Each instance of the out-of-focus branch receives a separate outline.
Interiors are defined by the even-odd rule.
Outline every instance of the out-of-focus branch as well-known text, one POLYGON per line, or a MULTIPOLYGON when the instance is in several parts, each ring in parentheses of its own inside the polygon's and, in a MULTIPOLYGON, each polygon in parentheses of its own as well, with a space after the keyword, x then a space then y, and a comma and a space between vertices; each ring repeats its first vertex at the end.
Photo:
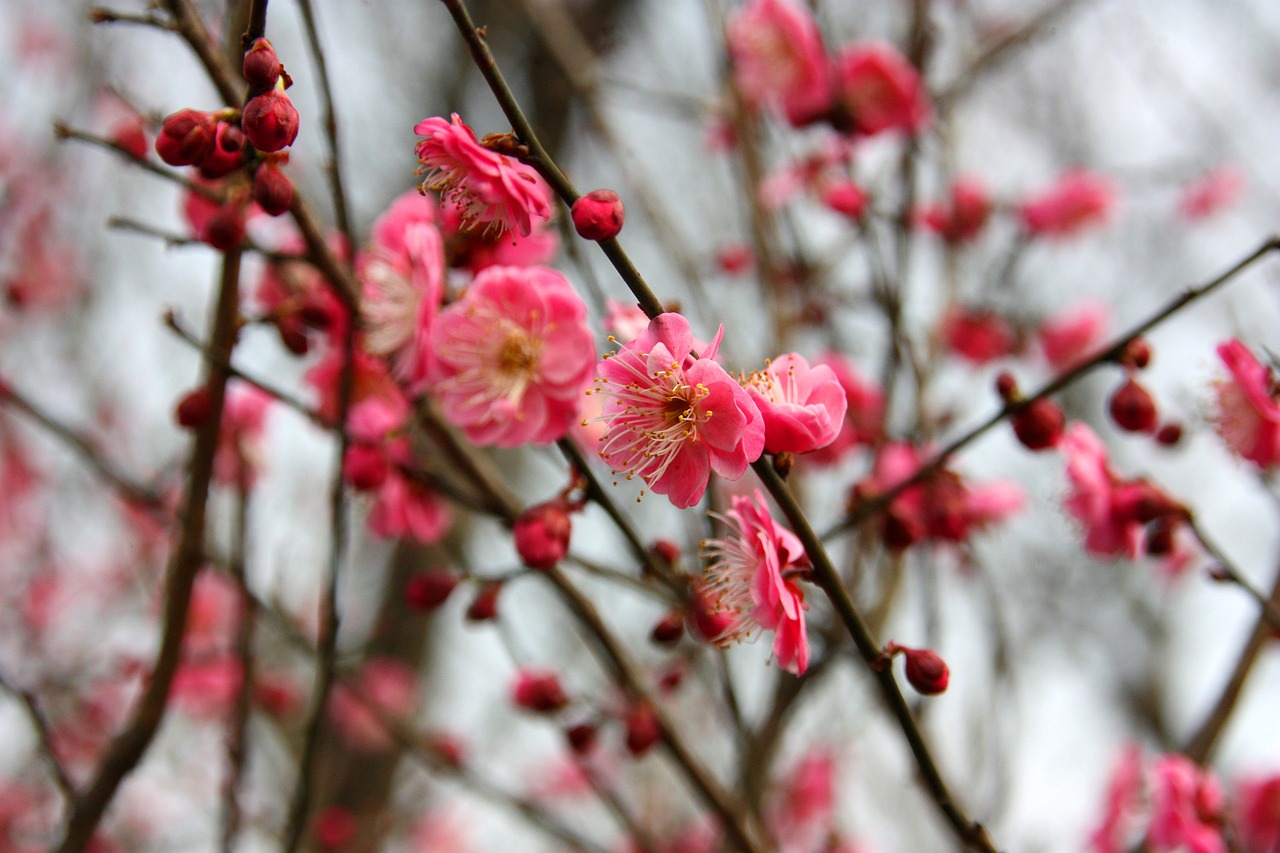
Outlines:
POLYGON ((1185 517, 1185 524, 1201 547, 1211 556, 1217 565, 1215 569, 1216 575, 1225 581, 1240 587, 1260 608, 1260 618, 1271 626, 1274 631, 1280 632, 1280 611, 1274 601, 1274 595, 1265 595, 1255 586, 1248 579, 1213 541, 1207 536, 1200 523, 1188 512, 1185 517))
MULTIPOLYGON (((90 782, 71 803, 64 836, 57 848, 58 853, 82 853, 124 778, 136 767, 152 741, 167 710, 169 691, 180 660, 181 644, 196 573, 204 560, 205 514, 225 397, 228 374, 215 364, 208 364, 205 371, 210 400, 210 418, 197 430, 191 452, 179 531, 165 571, 161 642, 147 682, 129 720, 109 744, 90 782)), ((229 361, 236 339, 241 254, 234 250, 224 255, 210 336, 211 348, 220 359, 229 361)))
POLYGON ((62 763, 57 756, 52 734, 52 730, 34 694, 17 686, 4 674, 0 674, 0 688, 14 696, 20 703, 37 737, 38 751, 48 767, 56 785, 68 803, 73 802, 77 795, 75 786, 62 763))
MULTIPOLYGON (((249 494, 248 484, 242 481, 239 485, 231 556, 228 568, 237 588, 238 604, 234 652, 240 668, 240 682, 233 701, 227 735, 228 770, 224 781, 221 849, 223 853, 233 853, 241 821, 240 795, 248 762, 248 726, 251 713, 255 672, 254 642, 256 625, 256 616, 247 579, 246 564, 249 494)), ((245 468, 241 465, 241 477, 245 476, 245 468)))
POLYGON ((345 236, 348 245, 354 247, 356 243, 351 220, 341 161, 341 141, 330 77, 325 52, 319 37, 314 10, 311 0, 297 0, 303 20, 309 48, 312 55, 319 80, 321 98, 324 110, 323 122, 330 149, 330 160, 327 171, 338 230, 345 236))
POLYGON ((199 184, 144 157, 140 158, 119 143, 60 123, 54 123, 54 137, 60 140, 75 140, 113 151, 128 161, 164 179, 182 186, 186 189, 220 205, 225 199, 223 194, 217 190, 204 184, 199 184))
POLYGON ((139 14, 119 11, 103 7, 95 7, 89 10, 90 21, 96 24, 110 24, 121 23, 151 27, 168 31, 174 31, 176 27, 173 21, 152 13, 145 13, 139 14))
POLYGON ((1022 400, 1007 404, 978 425, 950 442, 911 475, 893 487, 861 502, 842 520, 821 535, 825 541, 852 529, 883 511, 905 490, 923 481, 941 469, 952 456, 997 425, 1039 399, 1061 391, 1101 365, 1117 360, 1129 344, 1183 309, 1211 294, 1253 265, 1280 248, 1280 237, 1271 236, 1256 249, 1222 273, 1202 285, 1189 288, 1171 300, 1151 315, 1122 334, 1094 356, 1056 377, 1022 400))

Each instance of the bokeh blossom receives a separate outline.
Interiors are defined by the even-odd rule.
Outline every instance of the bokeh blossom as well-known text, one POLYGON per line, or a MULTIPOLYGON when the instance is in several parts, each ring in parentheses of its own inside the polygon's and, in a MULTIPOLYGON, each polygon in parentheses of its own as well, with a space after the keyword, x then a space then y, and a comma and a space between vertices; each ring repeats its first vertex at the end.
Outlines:
POLYGON ((830 110, 832 98, 832 82, 827 58, 816 22, 806 7, 791 0, 750 0, 726 23, 726 36, 729 52, 733 62, 734 80, 747 103, 755 107, 772 104, 779 104, 793 124, 802 125, 830 110))

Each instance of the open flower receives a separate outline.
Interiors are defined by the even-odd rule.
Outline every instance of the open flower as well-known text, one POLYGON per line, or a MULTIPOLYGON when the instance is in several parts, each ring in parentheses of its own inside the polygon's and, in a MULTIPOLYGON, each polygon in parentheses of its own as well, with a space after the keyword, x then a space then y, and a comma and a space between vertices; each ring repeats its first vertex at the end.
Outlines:
POLYGON ((563 437, 578 414, 595 359, 593 337, 586 321, 586 307, 567 280, 557 271, 540 267, 490 267, 479 274, 462 298, 448 306, 437 318, 433 338, 432 386, 446 418, 464 430, 468 438, 477 444, 511 447, 530 442, 546 443, 563 437))
POLYGON ((1103 222, 1115 205, 1116 189, 1111 180, 1104 176, 1081 170, 1066 172, 1052 185, 1026 199, 1018 208, 1024 227, 1029 234, 1053 238, 1070 237, 1091 226, 1103 222))
POLYGON ((1217 347, 1218 355, 1230 371, 1230 376, 1215 382, 1217 408, 1216 417, 1218 432, 1235 453, 1264 469, 1274 466, 1280 459, 1280 408, 1272 394, 1272 378, 1268 369, 1239 340, 1233 339, 1217 347))
POLYGON ((733 622, 713 641, 720 645, 751 638, 761 629, 774 631, 773 655, 781 668, 798 675, 806 670, 809 658, 804 612, 806 608, 803 592, 796 584, 797 575, 808 572, 808 556, 798 538, 775 521, 770 514, 762 494, 756 489, 753 498, 735 495, 731 508, 723 518, 731 526, 725 537, 704 542, 704 556, 710 561, 705 574, 705 591, 714 603, 714 609, 733 615, 733 622))
POLYGON ((775 103, 781 104, 792 124, 801 125, 828 111, 831 107, 832 89, 826 54, 817 25, 808 9, 801 4, 784 0, 750 0, 726 24, 726 35, 729 51, 733 61, 735 83, 746 101, 753 106, 775 103))
POLYGON ((598 365, 595 393, 605 397, 601 418, 608 425, 597 446, 600 456, 615 472, 640 477, 655 493, 667 495, 675 507, 686 508, 697 502, 704 494, 711 470, 728 479, 738 479, 763 450, 764 428, 760 412, 745 390, 713 359, 719 343, 719 334, 700 359, 692 356, 694 342, 687 319, 677 313, 664 313, 655 318, 645 331, 621 350, 608 354, 598 365))
POLYGON ((795 353, 787 353, 768 363, 764 370, 755 372, 746 380, 745 387, 759 408, 764 421, 766 450, 771 453, 806 453, 828 445, 835 440, 843 424, 847 408, 847 400, 843 389, 831 367, 821 364, 810 366, 804 358, 795 353))
POLYGON ((475 133, 454 113, 449 121, 439 117, 431 117, 417 124, 414 133, 425 138, 415 146, 425 189, 440 193, 444 202, 458 210, 465 228, 479 228, 487 233, 514 230, 527 237, 531 233, 534 220, 549 220, 551 213, 549 191, 533 168, 512 157, 489 148, 477 140, 475 133))
POLYGON ((919 73, 895 47, 887 43, 873 41, 848 46, 838 56, 836 63, 839 90, 856 131, 869 136, 888 131, 897 131, 914 135, 928 124, 932 111, 927 92, 919 73))

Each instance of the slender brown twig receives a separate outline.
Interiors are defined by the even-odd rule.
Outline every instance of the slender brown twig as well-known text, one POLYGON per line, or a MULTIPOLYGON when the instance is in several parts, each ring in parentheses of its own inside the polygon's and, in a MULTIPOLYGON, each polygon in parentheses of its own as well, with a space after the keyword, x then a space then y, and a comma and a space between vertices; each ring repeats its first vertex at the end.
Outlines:
POLYGON ((39 753, 47 765, 55 783, 65 799, 69 803, 73 802, 77 796, 76 788, 65 768, 58 757, 49 723, 41 708, 35 695, 30 691, 20 688, 5 675, 0 672, 0 688, 14 696, 19 702, 32 727, 36 734, 39 753))

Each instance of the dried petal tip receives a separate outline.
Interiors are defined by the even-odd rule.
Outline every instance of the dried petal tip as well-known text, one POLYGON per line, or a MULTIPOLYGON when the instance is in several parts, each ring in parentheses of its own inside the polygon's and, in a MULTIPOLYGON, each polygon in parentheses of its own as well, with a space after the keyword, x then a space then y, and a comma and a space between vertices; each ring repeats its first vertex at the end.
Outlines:
POLYGON ((934 650, 909 648, 890 643, 889 650, 891 654, 902 653, 905 659, 905 672, 908 681, 915 690, 923 695, 936 695, 945 691, 949 683, 949 669, 941 657, 934 650))
POLYGON ((276 53, 270 42, 264 38, 258 38, 253 43, 249 50, 244 56, 242 70, 245 79, 253 89, 263 91, 271 90, 276 84, 282 70, 282 66, 276 53))
POLYGON ((250 100, 244 109, 241 126, 254 147, 263 152, 275 152, 292 145, 298 134, 299 114, 286 93, 272 90, 257 96, 250 100))
POLYGON ((624 224, 624 207, 617 193, 608 189, 597 189, 575 200, 571 210, 572 219, 577 233, 585 239, 600 241, 611 239, 617 236, 624 224))

